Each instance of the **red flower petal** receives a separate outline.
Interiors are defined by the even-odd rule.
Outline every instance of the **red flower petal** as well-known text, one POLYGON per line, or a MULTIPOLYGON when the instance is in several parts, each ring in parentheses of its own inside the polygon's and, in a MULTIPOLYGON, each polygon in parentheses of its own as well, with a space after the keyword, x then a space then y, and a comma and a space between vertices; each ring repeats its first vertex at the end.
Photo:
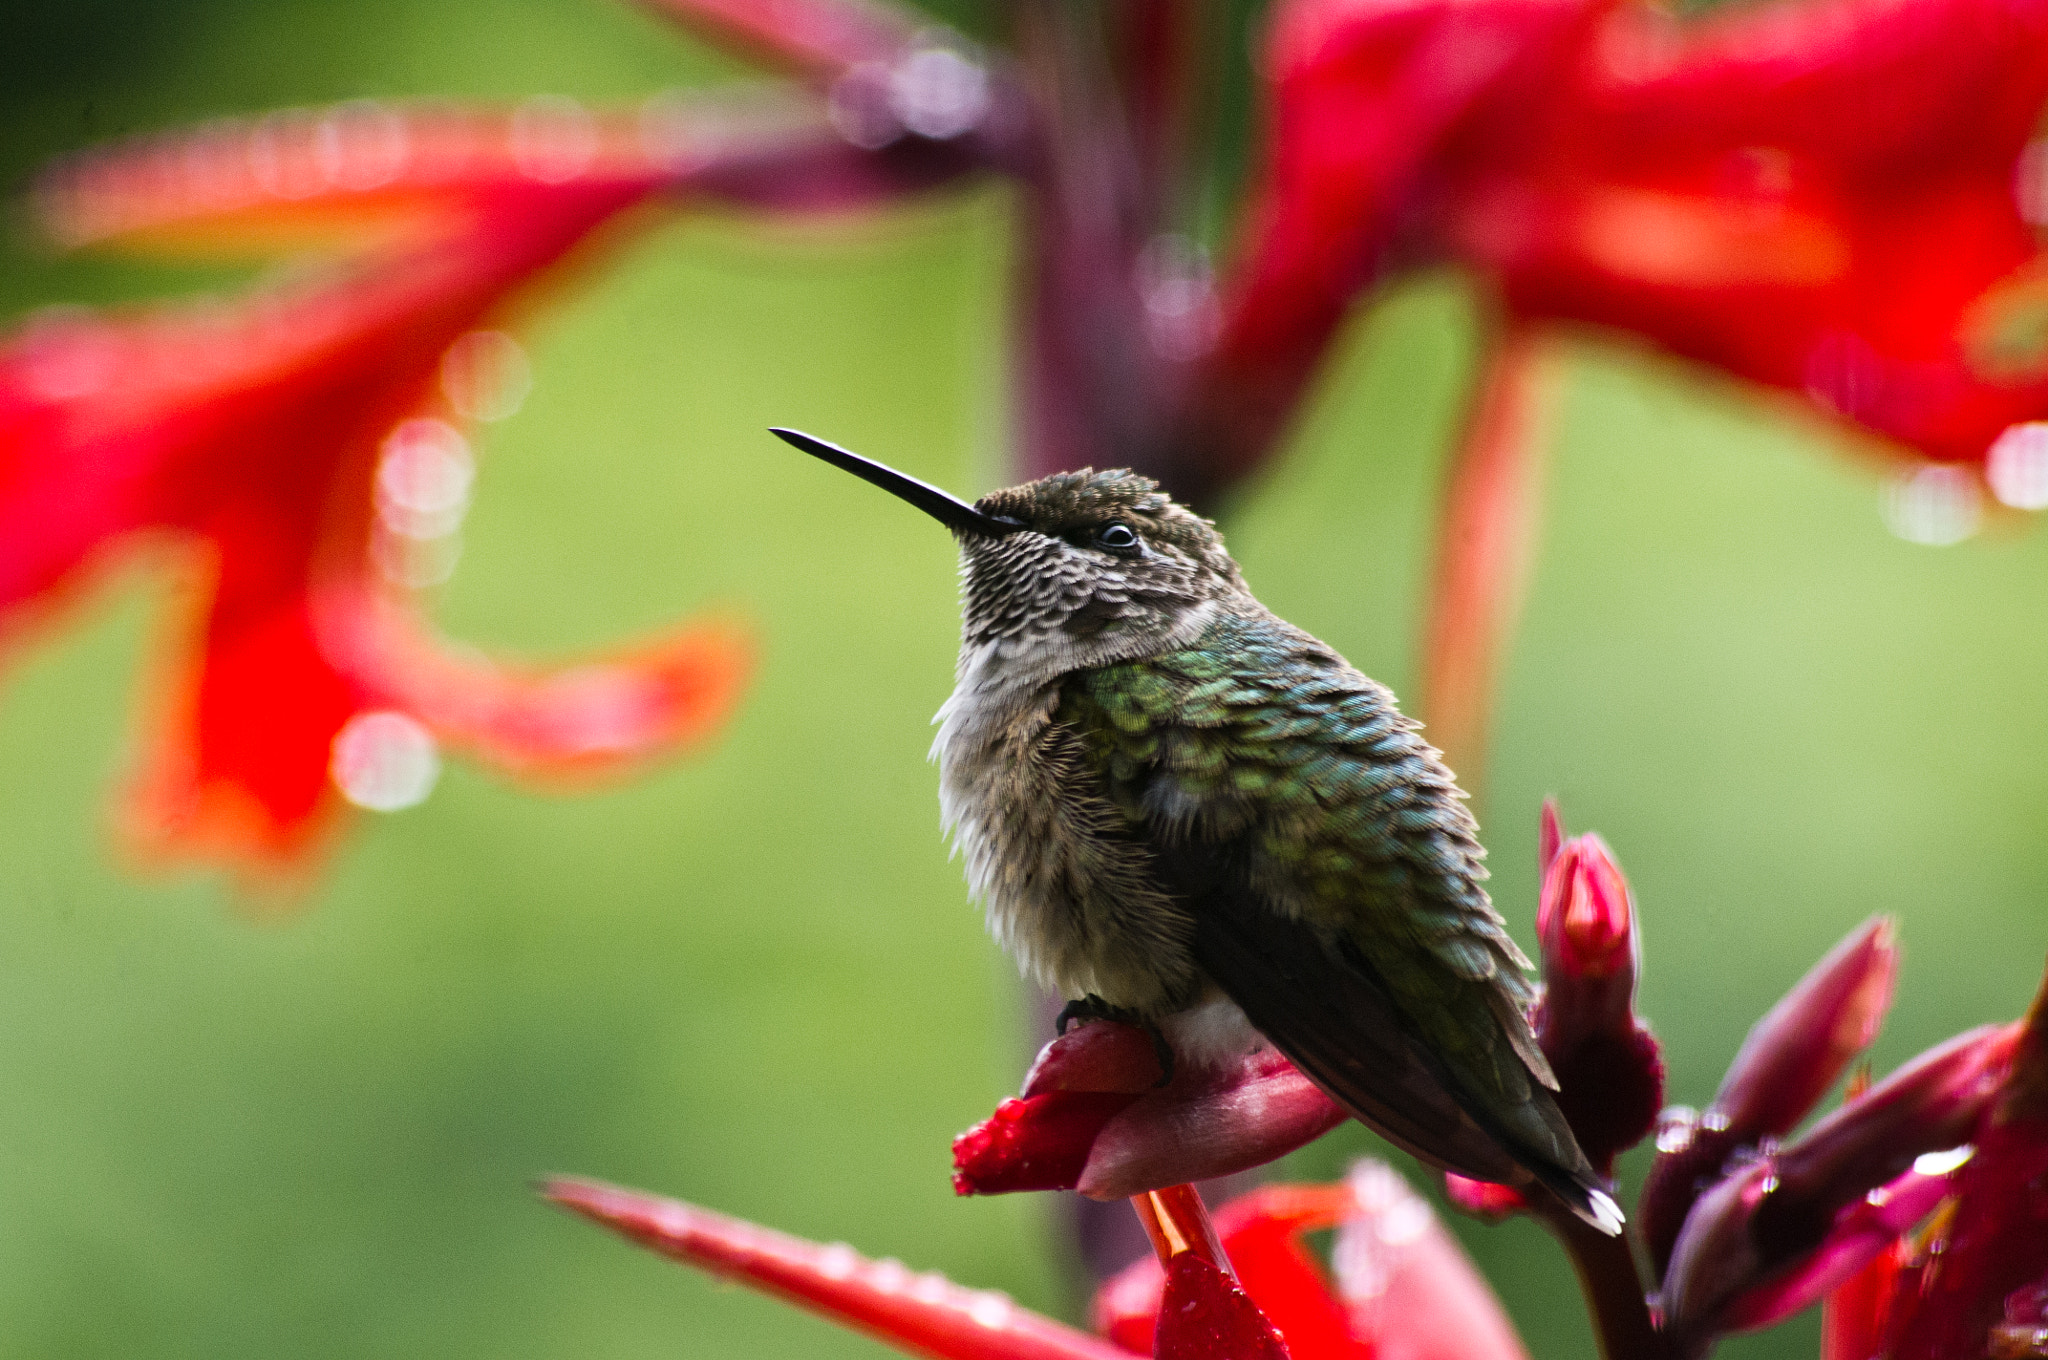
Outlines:
POLYGON ((1827 1295, 1823 1303, 1820 1360, 1873 1360, 1880 1352, 1886 1320, 1908 1252, 1903 1240, 1895 1240, 1827 1295))
POLYGON ((2048 1283, 2048 979, 2044 981, 2020 1033, 2009 1077, 1986 1127, 1977 1138, 1976 1154, 1955 1174, 1954 1200, 1927 1252, 1914 1302, 1889 1335, 1889 1352, 1900 1360, 1935 1360, 1939 1357, 1983 1354, 1994 1328, 2006 1328, 2004 1340, 2026 1342, 2043 1321, 2034 1288, 2048 1283))
POLYGON ((1108 1121, 1137 1098, 1129 1093, 1053 1091, 1001 1102, 991 1117, 955 1137, 953 1187, 961 1195, 1074 1188, 1080 1182, 1096 1139, 1108 1121))
POLYGON ((1873 917, 1848 936, 1811 969, 1749 1032, 1712 1104, 1699 1116, 1684 1112, 1658 1135, 1659 1152, 1639 1199, 1637 1217, 1647 1247, 1660 1270, 1703 1183, 1715 1177, 1735 1150, 1790 1131, 1873 1038, 1890 1004, 1898 959, 1895 925, 1889 917, 1873 917))
POLYGON ((1796 395, 1936 459, 1979 460, 2004 428, 2048 413, 2048 356, 2036 339, 2047 270, 2014 190, 2021 155, 2048 96, 2048 7, 2035 0, 1910 0, 1876 7, 1853 0, 1741 7, 1683 20, 1651 4, 1560 0, 1418 1, 1410 4, 1304 3, 1281 11, 1269 45, 1274 133, 1218 362, 1244 379, 1219 385, 1232 401, 1278 419, 1351 296, 1391 263, 1453 257, 1484 270, 1516 313, 1631 331, 1675 353, 1796 395))
MULTIPOLYGON (((1269 1186, 1234 1200, 1216 1211, 1215 1227, 1240 1283, 1301 1360, 1380 1356, 1419 1360, 1523 1360, 1526 1354, 1489 1287, 1426 1205, 1390 1167, 1361 1161, 1342 1185, 1269 1186), (1303 1245, 1302 1235, 1336 1227, 1336 1289, 1303 1245)), ((1150 1351, 1165 1291, 1167 1273, 1156 1260, 1144 1260, 1111 1279, 1097 1294, 1092 1315, 1096 1328, 1131 1351, 1150 1351)))
POLYGON ((495 194, 476 231, 318 288, 259 296, 233 308, 32 327, 0 352, 0 599, 0 621, 18 629, 46 598, 144 529, 167 529, 206 549, 212 576, 201 661, 172 664, 172 691, 138 806, 137 826, 160 845, 267 862, 308 849, 338 803, 328 776, 336 736, 352 716, 388 703, 409 677, 343 666, 348 632, 323 615, 322 601, 364 599, 381 589, 369 551, 378 444, 399 419, 428 403, 442 355, 531 276, 555 264, 597 227, 642 200, 661 179, 508 187, 495 194))
POLYGON ((1352 1332, 1383 1360, 1527 1360, 1525 1350, 1496 1296, 1451 1234, 1400 1176, 1382 1163, 1358 1162, 1346 1180, 1357 1207, 1340 1228, 1334 1254, 1338 1285, 1350 1311, 1352 1332))
POLYGON ((824 79, 864 62, 888 62, 915 36, 916 28, 904 11, 868 0, 642 0, 647 5, 705 37, 761 61, 824 79))
POLYGON ((676 117, 591 112, 570 100, 543 97, 507 111, 359 101, 323 108, 282 110, 251 119, 223 119, 194 131, 154 135, 61 161, 38 180, 36 203, 44 229, 64 246, 106 243, 180 253, 275 253, 281 248, 415 245, 464 228, 464 217, 498 194, 566 184, 653 184, 694 167, 693 149, 717 144, 710 126, 688 138, 676 117))
POLYGON ((1128 1360, 1126 1352, 1016 1305, 1002 1293, 962 1288, 934 1272, 914 1275, 899 1262, 869 1260, 843 1245, 824 1246, 687 1204, 591 1181, 556 1179, 542 1187, 547 1197, 663 1254, 792 1303, 914 1354, 945 1360, 1128 1360))

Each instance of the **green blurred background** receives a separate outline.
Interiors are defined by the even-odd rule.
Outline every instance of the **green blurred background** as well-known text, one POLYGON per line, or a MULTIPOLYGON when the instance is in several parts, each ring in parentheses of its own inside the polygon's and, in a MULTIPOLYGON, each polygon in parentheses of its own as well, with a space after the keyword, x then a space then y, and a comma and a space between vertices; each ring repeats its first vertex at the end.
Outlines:
MULTIPOLYGON (((565 1170, 631 1182, 1075 1313, 1049 1200, 957 1201, 947 1188, 948 1138, 1016 1086, 1029 1043, 1012 969, 985 938, 939 835, 927 721, 949 689, 956 623, 950 546, 928 524, 767 441, 765 424, 808 426, 970 494, 1001 479, 1006 198, 991 190, 936 199, 837 233, 695 218, 656 231, 531 329, 538 385, 522 412, 491 431, 465 555, 439 613, 459 638, 543 655, 605 642, 709 605, 743 611, 762 639, 761 671, 738 718, 708 753, 622 787, 574 797, 529 796, 457 762, 422 808, 363 821, 299 911, 264 916, 213 876, 136 877, 110 857, 104 808, 126 762, 140 662, 168 590, 132 571, 8 661, 0 730, 0 1351, 32 1357, 882 1355, 880 1348, 749 1294, 719 1289, 534 1202, 528 1179, 565 1170)), ((1500 906, 1526 942, 1533 913, 1536 806, 1556 792, 1573 827, 1605 832, 1637 886, 1649 956, 1641 1003, 1665 1039, 1674 1101, 1704 1101, 1749 1023, 1832 941, 1872 911, 1899 913, 1907 949, 1900 999, 1875 1055, 1880 1071, 1962 1027, 2015 1014, 2031 994, 2045 948, 2048 538, 2016 518, 1946 550, 1900 543, 1881 525, 1878 477, 1820 426, 1609 347, 1576 351, 1532 602, 1506 677, 1486 822, 1500 906)), ((0 45, 0 175, 94 140, 234 111, 365 96, 566 94, 597 102, 741 74, 647 16, 604 0, 194 0, 160 4, 32 2, 0 45)), ((1232 545, 1264 600, 1402 691, 1413 687, 1416 617, 1444 448, 1471 374, 1470 294, 1448 276, 1405 288, 1355 324, 1285 454, 1227 518, 1232 545)), ((1458 1226, 1542 1360, 1591 1353, 1570 1271, 1534 1228, 1458 1226)), ((37 253, 17 231, 0 277, 4 311, 188 290, 217 278, 37 253)), ((1294 1158, 1295 1173, 1328 1176, 1374 1141, 1353 1126, 1294 1158)), ((1812 1356, 1812 1317, 1724 1350, 1730 1357, 1812 1356)))

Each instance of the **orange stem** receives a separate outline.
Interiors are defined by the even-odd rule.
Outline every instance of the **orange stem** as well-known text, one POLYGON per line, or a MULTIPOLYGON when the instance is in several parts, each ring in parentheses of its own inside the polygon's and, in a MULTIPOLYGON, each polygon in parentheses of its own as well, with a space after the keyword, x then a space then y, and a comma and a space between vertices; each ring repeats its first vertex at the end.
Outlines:
POLYGON ((1485 771, 1490 710, 1503 658, 1521 610, 1538 536, 1543 460, 1561 370, 1546 339, 1525 321, 1507 320, 1492 339, 1465 431, 1455 455, 1441 519, 1432 594, 1426 623, 1421 704, 1432 743, 1442 750, 1468 792, 1478 793, 1485 771))
POLYGON ((1162 1266, 1170 1265, 1174 1258, 1184 1253, 1193 1252, 1234 1280, 1235 1273, 1224 1251, 1198 1191, 1194 1185, 1184 1183, 1133 1196, 1130 1201, 1151 1242, 1162 1266))

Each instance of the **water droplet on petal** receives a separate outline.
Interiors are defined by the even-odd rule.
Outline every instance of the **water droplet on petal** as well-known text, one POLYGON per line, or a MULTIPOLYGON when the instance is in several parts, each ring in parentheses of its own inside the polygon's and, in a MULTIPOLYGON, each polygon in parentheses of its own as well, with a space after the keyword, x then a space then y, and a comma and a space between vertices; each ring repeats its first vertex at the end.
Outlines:
POLYGON ((437 744, 431 733, 415 719, 396 711, 373 711, 355 715, 342 728, 333 741, 330 771, 334 782, 349 802, 372 811, 391 812, 418 805, 429 796, 442 770, 437 744))
POLYGON ((286 199, 302 199, 329 186, 329 165, 320 154, 321 117, 309 109, 284 109, 260 118, 247 143, 249 169, 258 184, 271 195, 286 199))
POLYGON ((969 1316, 977 1324, 990 1330, 1003 1328, 1011 1322, 1014 1311, 1014 1305, 1008 1296, 998 1291, 983 1291, 977 1293, 969 1309, 969 1316))
POLYGON ((1981 484, 1972 469, 1934 463, 1904 475, 1885 489, 1881 508, 1888 527, 1900 539, 1929 546, 1947 546, 1969 539, 1980 527, 1983 512, 1981 484))
POLYGON ((865 150, 874 150, 890 144, 904 133, 903 124, 891 108, 889 71, 878 63, 869 62, 856 65, 834 82, 828 94, 827 115, 834 128, 848 143, 865 150))
POLYGON ((1920 1155, 1914 1160, 1912 1168, 1916 1174, 1930 1178, 1945 1176, 1961 1167, 1974 1155, 1974 1146, 1966 1144, 1955 1148, 1920 1155))

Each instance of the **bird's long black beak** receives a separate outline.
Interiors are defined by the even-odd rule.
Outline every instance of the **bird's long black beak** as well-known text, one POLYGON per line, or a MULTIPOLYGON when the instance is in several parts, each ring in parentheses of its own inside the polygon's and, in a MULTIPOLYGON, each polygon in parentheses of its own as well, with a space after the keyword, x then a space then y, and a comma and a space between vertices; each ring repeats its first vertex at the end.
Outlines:
POLYGON ((988 514, 943 490, 826 441, 793 429, 772 427, 770 432, 793 446, 873 484, 920 509, 955 531, 988 536, 1005 535, 1025 527, 1020 521, 988 514))

